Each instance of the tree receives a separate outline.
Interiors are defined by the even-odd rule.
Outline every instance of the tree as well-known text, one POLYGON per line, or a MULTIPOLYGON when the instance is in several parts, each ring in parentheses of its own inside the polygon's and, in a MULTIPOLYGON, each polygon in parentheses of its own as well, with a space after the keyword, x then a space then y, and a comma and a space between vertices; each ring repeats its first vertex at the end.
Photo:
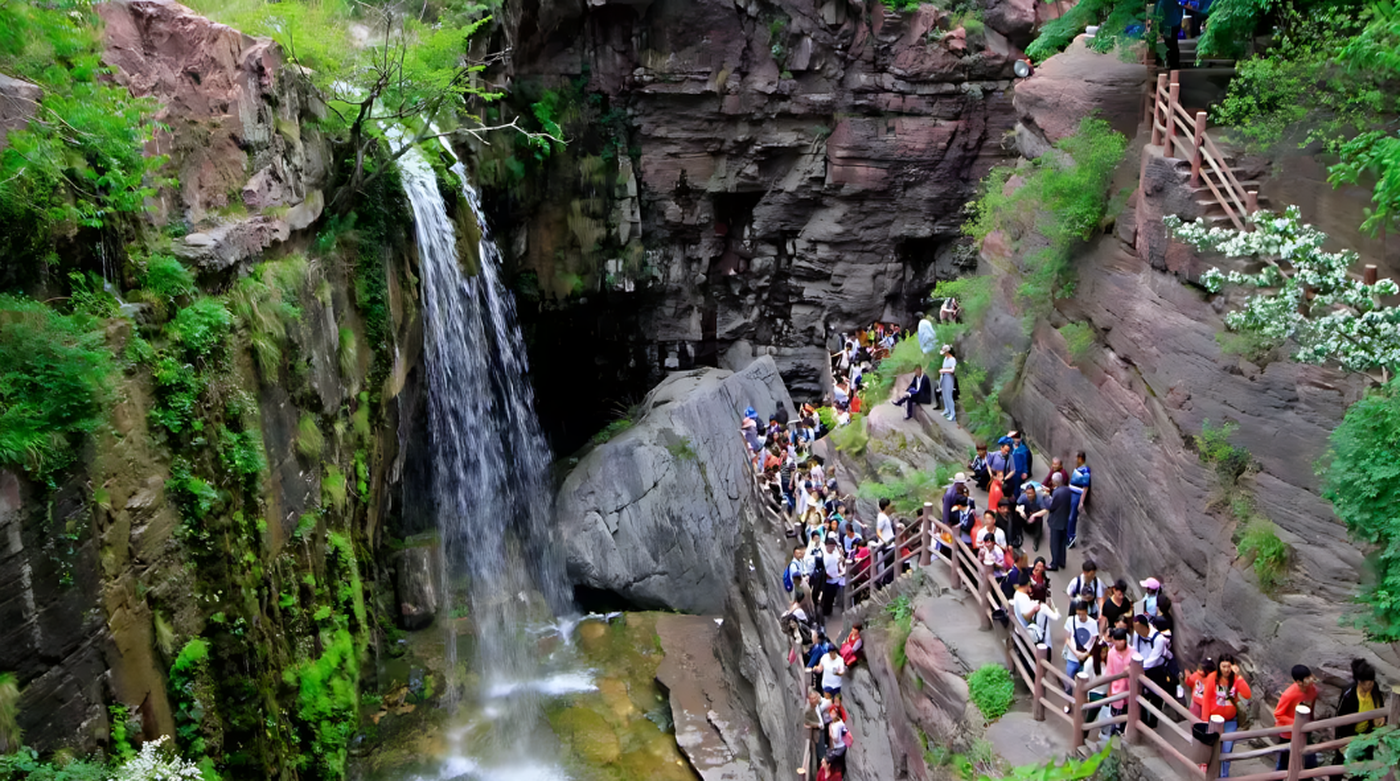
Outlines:
POLYGON ((1321 248, 1328 235, 1302 222, 1299 207, 1290 205, 1282 216, 1264 210, 1245 217, 1253 231, 1207 227, 1203 219, 1188 224, 1171 215, 1164 219, 1172 235, 1201 249, 1220 253, 1228 257, 1252 259, 1266 263, 1261 272, 1250 274, 1232 270, 1228 275, 1216 267, 1201 275, 1200 285, 1218 294, 1226 283, 1265 291, 1249 297, 1238 310, 1226 314, 1225 321, 1230 329, 1256 333, 1277 341, 1292 339, 1299 347, 1294 357, 1309 364, 1337 360, 1346 371, 1365 371, 1381 367, 1393 372, 1400 364, 1400 309, 1381 305, 1379 297, 1396 295, 1400 288, 1388 278, 1369 285, 1348 275, 1359 256, 1352 251, 1326 252, 1321 248))
POLYGON ((353 161, 346 185, 338 190, 336 197, 359 191, 417 143, 441 136, 466 135, 482 140, 492 131, 512 129, 530 136, 561 140, 545 133, 525 131, 516 120, 488 125, 480 114, 483 107, 505 95, 481 82, 483 72, 499 55, 476 59, 469 57, 469 41, 492 17, 479 15, 482 5, 430 26, 407 14, 398 5, 330 0, 314 3, 292 1, 259 5, 255 11, 232 15, 225 20, 248 33, 269 36, 281 44, 292 62, 303 67, 326 102, 329 115, 323 126, 345 139, 353 161))
POLYGON ((1371 561, 1375 581, 1362 589, 1359 600, 1370 607, 1370 613, 1359 624, 1371 639, 1382 642, 1400 642, 1400 513, 1400 464, 1388 456, 1400 440, 1400 377, 1353 404, 1330 438, 1330 448, 1321 463, 1322 493, 1332 504, 1354 538, 1373 545, 1376 551, 1371 561))

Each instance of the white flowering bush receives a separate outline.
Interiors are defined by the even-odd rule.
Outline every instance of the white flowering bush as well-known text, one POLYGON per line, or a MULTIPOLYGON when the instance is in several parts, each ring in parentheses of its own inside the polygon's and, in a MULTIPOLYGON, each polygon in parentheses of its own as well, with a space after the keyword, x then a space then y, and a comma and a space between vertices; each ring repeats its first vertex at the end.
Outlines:
POLYGON ((117 768, 112 777, 112 781, 204 781, 201 772, 196 765, 179 756, 172 745, 168 745, 169 736, 162 736, 158 739, 144 743, 140 753, 117 768))
POLYGON ((1188 224, 1171 215, 1163 218, 1171 235, 1200 249, 1216 252, 1232 258, 1250 258, 1269 262, 1259 273, 1250 274, 1213 268, 1202 275, 1199 282, 1210 292, 1219 292, 1226 284, 1257 288, 1263 292, 1250 296, 1239 310, 1228 313, 1224 319, 1231 330, 1254 332, 1273 340, 1291 339, 1299 346, 1295 358, 1313 364, 1335 359, 1347 371, 1400 367, 1400 310, 1379 304, 1379 297, 1395 295, 1400 288, 1388 278, 1369 285, 1347 274, 1360 257, 1352 251, 1328 252, 1321 247, 1328 237, 1324 232, 1302 222, 1299 207, 1290 205, 1282 216, 1262 210, 1244 218, 1255 227, 1253 231, 1207 227, 1202 219, 1188 224))

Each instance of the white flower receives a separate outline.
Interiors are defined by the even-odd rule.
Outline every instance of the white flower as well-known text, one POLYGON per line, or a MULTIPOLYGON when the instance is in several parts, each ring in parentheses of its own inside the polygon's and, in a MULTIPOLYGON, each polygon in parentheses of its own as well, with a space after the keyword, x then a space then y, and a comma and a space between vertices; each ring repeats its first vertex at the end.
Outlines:
POLYGON ((203 781, 201 772, 197 766, 179 756, 171 746, 166 746, 169 736, 161 736, 155 740, 144 743, 140 753, 119 767, 113 776, 111 781, 203 781))

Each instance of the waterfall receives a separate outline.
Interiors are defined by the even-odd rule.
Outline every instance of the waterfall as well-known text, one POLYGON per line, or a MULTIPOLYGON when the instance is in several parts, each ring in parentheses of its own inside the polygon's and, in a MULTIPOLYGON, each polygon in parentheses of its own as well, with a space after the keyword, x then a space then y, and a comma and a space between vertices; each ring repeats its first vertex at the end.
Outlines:
MULTIPOLYGON (((461 194, 480 228, 477 268, 464 269, 458 250, 458 236, 432 168, 419 149, 410 149, 398 160, 403 186, 413 211, 421 274, 434 494, 443 549, 445 587, 449 573, 467 575, 471 597, 469 615, 476 636, 482 685, 476 697, 490 720, 488 747, 475 745, 461 749, 473 772, 487 772, 489 765, 539 759, 541 743, 550 739, 541 717, 539 698, 552 690, 542 678, 538 633, 529 628, 567 609, 561 564, 548 541, 552 499, 549 452, 534 412, 533 392, 527 379, 527 357, 510 293, 499 279, 500 255, 464 167, 444 142, 444 157, 462 184, 461 194)), ((455 637, 448 637, 448 670, 455 668, 455 637)), ((450 603, 443 606, 440 620, 451 627, 450 603)), ((530 777, 560 777, 562 773, 534 773, 530 777)))

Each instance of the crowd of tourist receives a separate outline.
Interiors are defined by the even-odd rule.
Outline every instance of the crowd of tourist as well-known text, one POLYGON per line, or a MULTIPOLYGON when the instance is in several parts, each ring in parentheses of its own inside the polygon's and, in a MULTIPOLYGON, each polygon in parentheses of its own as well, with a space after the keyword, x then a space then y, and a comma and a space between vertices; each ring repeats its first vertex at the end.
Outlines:
MULTIPOLYGON (((995 443, 995 451, 978 442, 964 472, 958 472, 943 493, 935 549, 944 558, 954 557, 959 541, 991 573, 1011 608, 1004 621, 1016 620, 1035 642, 1052 646, 1056 627, 1064 627, 1060 655, 1071 680, 1082 671, 1091 679, 1127 673, 1135 656, 1140 657, 1144 676, 1180 702, 1202 723, 1221 716, 1226 734, 1239 729, 1254 693, 1233 655, 1206 658, 1184 675, 1173 641, 1173 603, 1156 576, 1139 580, 1136 601, 1126 579, 1103 580, 1094 561, 1086 558, 1064 587, 1064 610, 1057 603, 1051 576, 1068 568, 1068 550, 1076 545, 1078 528, 1091 495, 1092 476, 1085 451, 1075 453, 1073 470, 1055 456, 1040 480, 1034 479, 1034 456, 1022 433, 1013 429, 995 443), (1027 542, 1035 553, 1046 543, 1049 556, 1029 557, 1027 542), (973 488, 986 493, 986 506, 980 509, 973 488)), ((899 518, 888 498, 879 500, 874 523, 864 523, 813 446, 823 436, 880 399, 863 399, 870 375, 901 340, 914 335, 895 326, 877 325, 841 340, 841 349, 832 355, 833 393, 820 408, 804 404, 793 421, 781 407, 764 422, 750 406, 739 427, 761 481, 790 525, 791 555, 782 577, 791 601, 778 619, 790 642, 789 663, 802 665, 811 676, 806 723, 820 735, 818 781, 840 781, 852 740, 841 696, 843 681, 862 654, 861 624, 854 622, 840 645, 829 639, 828 627, 843 589, 860 582, 862 593, 888 585, 910 554, 902 543, 907 525, 922 523, 922 508, 912 520, 899 518)), ((911 418, 919 406, 939 402, 945 418, 954 422, 956 360, 949 344, 940 347, 939 395, 920 366, 902 395, 892 400, 911 418)), ((1353 684, 1343 695, 1333 715, 1346 715, 1383 707, 1384 700, 1371 665, 1359 659, 1353 663, 1353 684)), ((1106 738, 1123 725, 1100 725, 1125 713, 1126 699, 1098 708, 1091 704, 1128 689, 1126 676, 1091 688, 1085 728, 1106 738)), ((1294 684, 1282 693, 1273 714, 1277 726, 1291 725, 1297 704, 1314 704, 1318 694, 1310 669, 1300 664, 1291 671, 1294 684)), ((1383 719, 1337 729, 1337 737, 1376 729, 1383 719)), ((917 335, 926 356, 933 345, 924 320, 917 335)), ((1142 698, 1165 713, 1161 696, 1145 687, 1142 698)), ((1142 724, 1155 728, 1157 716, 1143 707, 1142 724)), ((1317 756, 1307 755, 1306 767, 1316 767, 1317 756)), ((1287 768, 1287 751, 1278 760, 1279 769, 1287 768)))

